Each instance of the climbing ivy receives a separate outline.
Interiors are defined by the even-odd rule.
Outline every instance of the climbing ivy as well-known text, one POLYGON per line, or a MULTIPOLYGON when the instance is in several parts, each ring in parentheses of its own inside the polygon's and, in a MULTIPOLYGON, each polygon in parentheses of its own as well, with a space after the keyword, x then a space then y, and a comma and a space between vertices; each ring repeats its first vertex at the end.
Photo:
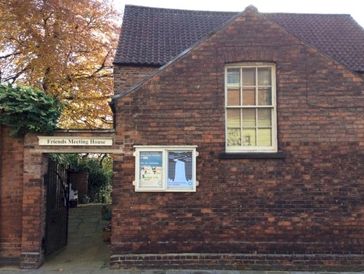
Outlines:
POLYGON ((22 136, 29 132, 40 133, 51 133, 56 129, 58 118, 60 117, 62 106, 60 102, 56 99, 47 95, 41 91, 33 88, 8 85, 0 85, 0 124, 8 126, 11 130, 11 136, 22 136))

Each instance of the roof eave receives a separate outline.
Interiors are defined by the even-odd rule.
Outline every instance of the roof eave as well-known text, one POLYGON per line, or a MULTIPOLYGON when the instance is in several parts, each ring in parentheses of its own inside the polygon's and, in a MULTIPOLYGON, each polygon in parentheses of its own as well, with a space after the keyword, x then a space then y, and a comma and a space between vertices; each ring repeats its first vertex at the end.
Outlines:
POLYGON ((129 67, 154 67, 158 68, 164 65, 165 64, 157 63, 145 63, 139 62, 121 62, 115 61, 114 60, 113 65, 129 67))

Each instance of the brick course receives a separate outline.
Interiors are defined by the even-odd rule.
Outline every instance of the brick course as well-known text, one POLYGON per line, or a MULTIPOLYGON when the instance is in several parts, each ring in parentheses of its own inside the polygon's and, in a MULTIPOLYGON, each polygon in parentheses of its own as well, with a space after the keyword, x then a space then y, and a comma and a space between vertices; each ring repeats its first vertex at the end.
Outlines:
MULTIPOLYGON (((124 154, 114 159, 112 239, 112 263, 116 266, 125 267, 147 265, 169 265, 170 259, 162 254, 177 254, 177 264, 189 259, 189 266, 206 266, 229 265, 236 269, 253 268, 339 269, 344 266, 348 269, 362 268, 364 244, 364 83, 362 78, 316 50, 309 47, 263 16, 248 11, 222 30, 211 36, 178 60, 167 67, 130 94, 116 101, 116 141, 124 146, 124 154), (218 156, 225 150, 224 99, 224 64, 240 62, 270 62, 277 65, 278 148, 287 156, 283 159, 222 159, 218 156), (135 193, 133 185, 134 173, 133 145, 197 145, 200 154, 197 160, 197 179, 200 183, 196 193, 135 193), (209 254, 223 253, 236 254, 248 254, 243 258, 218 256, 218 264, 192 258, 194 253, 209 254), (149 254, 159 259, 145 262, 144 254, 149 254), (274 254, 291 258, 270 261, 274 254), (250 254, 257 254, 252 260, 243 259, 250 254), (308 254, 317 255, 313 260, 308 254)), ((116 81, 116 91, 121 89, 116 81)))
POLYGON ((338 271, 346 271, 349 269, 360 271, 364 268, 363 256, 359 255, 352 255, 349 261, 346 255, 316 254, 308 254, 304 255, 296 254, 287 255, 283 254, 242 254, 220 253, 213 254, 195 253, 182 254, 137 254, 117 255, 111 257, 111 264, 112 268, 131 268, 136 267, 140 268, 177 269, 194 269, 198 268, 202 265, 207 268, 214 269, 223 269, 236 270, 247 269, 277 271, 288 270, 297 271, 297 269, 306 270, 316 269, 317 270, 327 271, 331 270, 338 271))

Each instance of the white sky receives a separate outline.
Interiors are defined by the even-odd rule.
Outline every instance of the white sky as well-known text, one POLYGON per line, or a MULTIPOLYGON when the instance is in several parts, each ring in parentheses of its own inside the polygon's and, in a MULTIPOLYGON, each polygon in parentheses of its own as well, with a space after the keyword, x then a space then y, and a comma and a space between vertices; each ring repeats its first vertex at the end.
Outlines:
POLYGON ((340 13, 351 14, 356 21, 362 26, 364 26, 364 0, 123 0, 113 0, 117 9, 122 12, 125 4, 129 4, 154 7, 184 9, 201 10, 224 11, 243 11, 248 5, 254 5, 261 12, 279 12, 302 13, 340 13))

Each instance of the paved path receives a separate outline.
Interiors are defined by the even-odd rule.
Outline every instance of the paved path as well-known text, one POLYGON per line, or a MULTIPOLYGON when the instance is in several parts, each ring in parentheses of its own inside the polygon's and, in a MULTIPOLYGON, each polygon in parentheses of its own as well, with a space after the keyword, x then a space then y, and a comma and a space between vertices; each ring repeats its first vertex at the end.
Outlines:
POLYGON ((53 270, 65 270, 88 267, 97 268, 95 269, 107 268, 110 255, 108 246, 103 242, 102 235, 102 228, 107 223, 101 219, 101 209, 102 205, 92 205, 82 206, 82 205, 77 208, 70 209, 69 222, 68 244, 62 251, 47 258, 45 263, 42 267, 42 269, 53 270))
MULTIPOLYGON (((28 270, 27 273, 52 273, 56 272, 71 273, 92 273, 96 270, 108 269, 108 263, 110 255, 108 245, 103 242, 102 233, 103 226, 107 223, 101 219, 101 209, 102 205, 94 204, 82 205, 77 208, 70 209, 69 220, 68 244, 65 248, 50 256, 46 260, 44 264, 39 270, 33 271, 28 270)), ((25 271, 14 268, 8 268, 0 268, 0 273, 16 273, 23 272, 25 271)))

